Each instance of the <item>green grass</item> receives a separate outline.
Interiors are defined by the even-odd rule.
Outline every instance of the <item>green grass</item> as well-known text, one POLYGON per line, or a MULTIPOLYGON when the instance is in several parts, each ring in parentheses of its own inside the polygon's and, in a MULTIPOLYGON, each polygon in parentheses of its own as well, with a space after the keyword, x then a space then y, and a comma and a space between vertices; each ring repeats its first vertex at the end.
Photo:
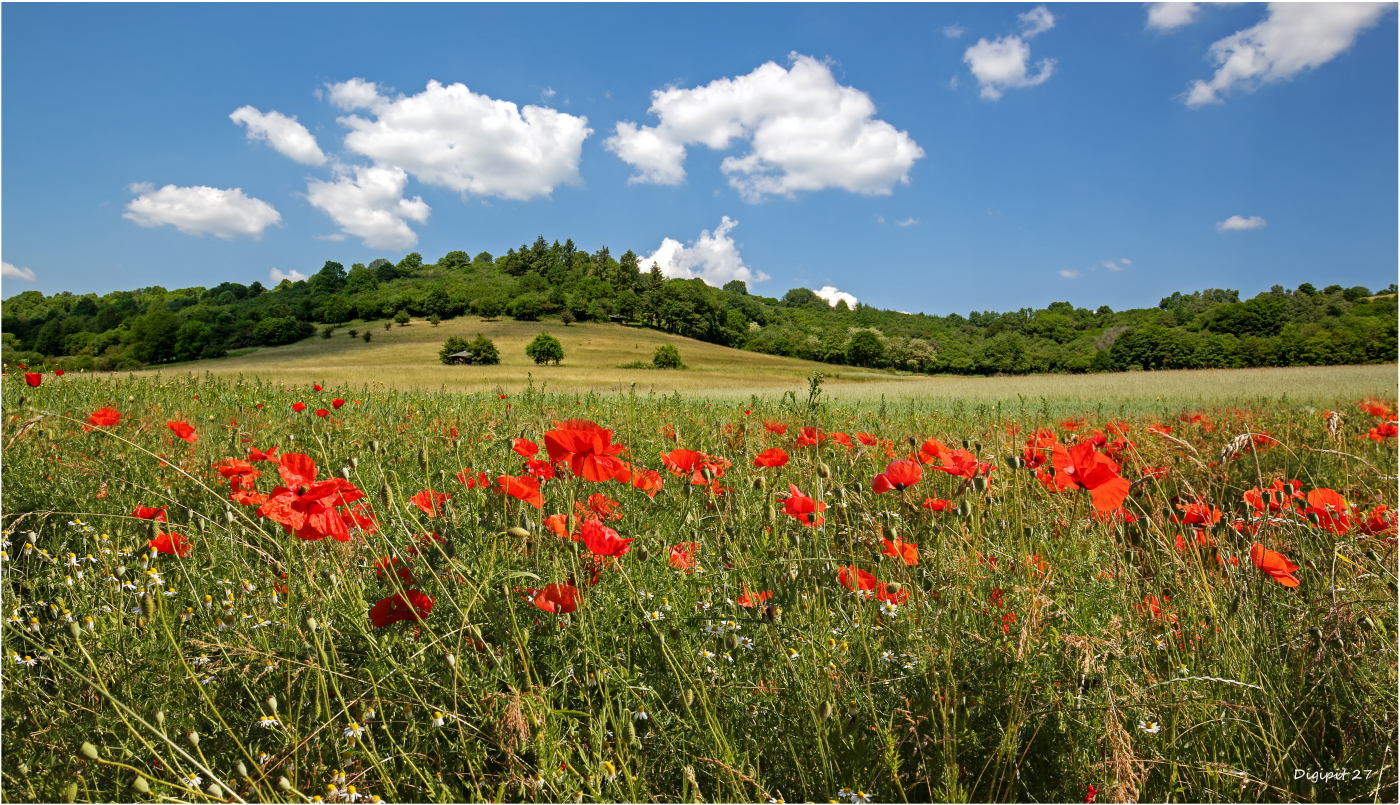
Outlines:
MULTIPOLYGON (((844 384, 750 401, 703 395, 561 393, 564 382, 494 392, 400 390, 390 386, 450 330, 417 324, 385 339, 386 364, 374 374, 360 354, 314 340, 225 362, 243 368, 202 379, 160 375, 93 383, 49 377, 35 390, 17 375, 4 378, 3 614, 0 787, 6 800, 304 800, 333 786, 394 801, 827 801, 848 788, 882 801, 1082 801, 1092 785, 1102 801, 1394 801, 1396 797, 1396 537, 1326 529, 1304 516, 1250 517, 1241 496, 1278 478, 1339 491, 1358 511, 1397 507, 1395 439, 1374 443, 1351 388, 1393 389, 1394 376, 1330 374, 1335 394, 1243 382, 1239 399, 1216 396, 1234 378, 1174 380, 1184 375, 910 380, 923 390, 905 398, 844 384), (379 528, 346 541, 303 541, 229 498, 214 463, 273 446, 312 457, 323 479, 340 470, 369 497, 379 528), (523 470, 510 439, 541 441, 554 422, 579 416, 603 423, 637 467, 660 470, 666 485, 653 499, 629 485, 562 478, 545 485, 541 510, 455 480, 466 467, 494 477, 523 470), (1072 443, 1124 411, 1136 446, 1121 455, 1125 478, 1166 467, 1167 475, 1136 482, 1126 507, 1142 519, 1128 528, 1092 519, 1088 496, 1055 492, 1009 463, 1039 426, 1072 443), (984 487, 928 468, 912 490, 872 495, 872 477, 928 436, 969 447, 996 466, 984 487), (541 515, 572 513, 597 493, 617 501, 615 527, 633 549, 590 580, 589 550, 542 527, 541 515), (403 585, 373 568, 390 556, 412 565, 414 586, 436 600, 425 620, 374 628, 368 611, 403 585), (141 566, 152 524, 130 516, 136 506, 167 506, 191 553, 155 557, 156 586, 141 566), (659 454, 681 447, 727 458, 719 497, 664 470, 659 454), (909 596, 893 614, 840 585, 836 568, 854 564, 909 596), (536 608, 523 590, 572 579, 585 588, 577 611, 565 619, 536 608), (1299 563, 1299 588, 1287 589, 1256 569, 1248 557, 1255 540, 1299 563), (829 505, 822 528, 805 528, 776 501, 793 484, 829 505), (880 444, 795 446, 801 426, 873 435, 880 444), (1196 534, 1170 518, 1195 499, 1221 509, 1222 523, 1196 534), (918 544, 919 564, 908 566, 882 554, 882 533, 918 544), (668 563, 670 546, 693 542, 700 571, 687 575, 668 563), (1236 437, 1262 431, 1278 443, 1222 459, 1236 437), (82 420, 102 405, 122 411, 120 424, 84 433, 82 420), (408 502, 427 488, 453 496, 435 517, 408 502), (770 446, 792 453, 788 467, 759 470, 752 457, 770 446), (1298 778, 1293 770, 1369 770, 1356 780, 1298 778), (772 591, 768 612, 730 603, 747 592, 772 591), (966 503, 965 514, 929 512, 925 497, 966 503), (176 441, 165 422, 195 424, 198 442, 176 441), (705 631, 731 622, 753 647, 705 631), (1317 408, 1346 413, 1335 437, 1317 408), (312 414, 336 397, 351 401, 323 419, 312 414), (1087 420, 1073 432, 1059 421, 1067 409, 1087 420), (272 696, 279 726, 260 727, 272 696), (77 577, 67 555, 94 558, 77 577), (786 436, 768 432, 762 420, 786 422, 786 436)), ((614 329, 555 328, 581 363, 615 365, 626 343, 614 329)), ((723 355, 681 348, 691 372, 646 372, 658 384, 683 375, 724 383, 723 355)), ((500 323, 497 345, 516 354, 541 326, 500 323)), ((664 335, 625 331, 646 357, 664 335)), ((279 482, 274 464, 257 464, 264 495, 279 482)))

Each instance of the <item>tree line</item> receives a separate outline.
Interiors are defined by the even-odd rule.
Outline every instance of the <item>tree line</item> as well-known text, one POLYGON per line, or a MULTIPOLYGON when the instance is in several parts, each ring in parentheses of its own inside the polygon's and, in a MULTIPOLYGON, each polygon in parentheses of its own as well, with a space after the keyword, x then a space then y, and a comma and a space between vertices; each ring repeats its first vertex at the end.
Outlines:
POLYGON ((236 350, 293 343, 324 327, 418 317, 538 320, 545 317, 638 325, 735 348, 837 364, 923 373, 991 374, 1368 363, 1396 361, 1397 327, 1395 284, 1376 295, 1364 287, 1302 285, 1290 291, 1278 286, 1243 302, 1236 290, 1214 289, 1172 295, 1151 308, 1115 311, 1105 306, 1093 311, 1057 301, 1042 309, 946 315, 908 314, 840 302, 833 306, 807 288, 791 289, 779 299, 753 295, 741 280, 715 288, 698 279, 668 279, 629 250, 615 259, 606 246, 593 253, 541 237, 501 256, 453 251, 429 264, 416 251, 395 262, 383 258, 349 267, 330 260, 303 282, 284 280, 274 288, 234 283, 170 290, 157 286, 100 295, 20 293, 0 306, 1 357, 6 363, 94 371, 126 370, 148 365, 222 357, 236 350))

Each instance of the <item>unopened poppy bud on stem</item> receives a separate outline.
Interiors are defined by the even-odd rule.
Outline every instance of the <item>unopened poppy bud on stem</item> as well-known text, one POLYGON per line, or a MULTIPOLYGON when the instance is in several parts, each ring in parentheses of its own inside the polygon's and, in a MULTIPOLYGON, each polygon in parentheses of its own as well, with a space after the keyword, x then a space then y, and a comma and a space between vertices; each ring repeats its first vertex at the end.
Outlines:
POLYGON ((278 711, 278 702, 275 696, 269 696, 264 699, 264 704, 270 714, 276 714, 278 711))
POLYGON ((637 557, 639 560, 644 562, 648 560, 650 556, 650 552, 648 548, 644 546, 640 546, 636 552, 637 557))
POLYGON ((817 469, 817 474, 824 479, 829 479, 832 473, 830 467, 823 462, 818 464, 817 469))
POLYGON ((90 742, 84 741, 80 747, 80 752, 90 760, 97 760, 99 756, 97 748, 90 742))
POLYGON ((200 738, 199 734, 195 730, 191 730, 186 733, 185 737, 188 743, 193 747, 198 747, 200 738))
POLYGON ((818 717, 822 720, 826 720, 830 718, 833 713, 834 708, 830 701, 823 701, 819 706, 817 712, 818 717))
POLYGON ((150 793, 150 788, 145 778, 141 776, 137 776, 132 783, 131 788, 135 793, 144 795, 150 793))
POLYGON ((291 791, 293 787, 291 783, 287 777, 281 776, 277 781, 276 786, 281 792, 286 793, 291 791))
POLYGON ((509 528, 508 533, 516 537, 524 539, 531 536, 530 532, 526 529, 519 526, 509 528))

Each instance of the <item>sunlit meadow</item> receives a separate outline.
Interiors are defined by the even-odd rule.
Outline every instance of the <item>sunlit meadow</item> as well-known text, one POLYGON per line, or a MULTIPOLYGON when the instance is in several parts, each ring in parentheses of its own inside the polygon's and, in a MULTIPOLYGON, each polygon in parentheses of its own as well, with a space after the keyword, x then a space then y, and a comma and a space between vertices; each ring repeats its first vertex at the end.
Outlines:
POLYGON ((1039 402, 829 401, 818 376, 802 394, 721 401, 644 394, 426 393, 190 376, 99 381, 13 372, 3 379, 3 799, 48 801, 1396 801, 1396 400, 1343 398, 1327 408, 1288 403, 1070 411, 1039 402))

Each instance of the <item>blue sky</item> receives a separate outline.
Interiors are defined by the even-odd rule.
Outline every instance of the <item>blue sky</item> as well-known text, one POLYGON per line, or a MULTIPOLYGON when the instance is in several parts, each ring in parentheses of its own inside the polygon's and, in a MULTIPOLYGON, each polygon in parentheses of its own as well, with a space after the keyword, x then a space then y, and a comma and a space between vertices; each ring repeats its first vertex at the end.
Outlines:
POLYGON ((157 285, 173 288, 314 272, 328 258, 348 265, 418 251, 429 261, 453 249, 497 254, 539 236, 656 258, 673 275, 749 279, 753 291, 778 297, 791 287, 832 288, 882 308, 937 313, 1016 309, 1065 299, 1079 306, 1144 307, 1175 291, 1231 286, 1249 296, 1276 283, 1383 287, 1397 278, 1397 19, 1394 5, 1005 4, 853 5, 348 5, 4 4, 3 9, 3 296, 27 290, 97 292, 157 285))

